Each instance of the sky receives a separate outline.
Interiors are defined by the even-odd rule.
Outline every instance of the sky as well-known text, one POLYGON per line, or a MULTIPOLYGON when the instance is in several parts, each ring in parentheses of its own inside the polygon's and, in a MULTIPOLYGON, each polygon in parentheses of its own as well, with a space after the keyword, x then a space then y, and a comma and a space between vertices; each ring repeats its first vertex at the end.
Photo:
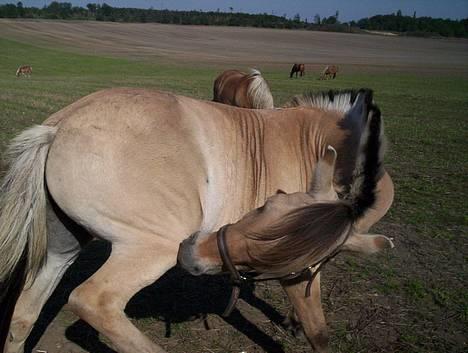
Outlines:
MULTIPOLYGON (((412 16, 415 10, 418 16, 426 16, 457 19, 468 18, 468 0, 235 0, 124 0, 67 0, 74 5, 83 7, 88 3, 105 3, 117 7, 131 7, 178 10, 193 10, 214 11, 218 10, 229 12, 231 6, 234 12, 267 13, 281 16, 285 14, 290 18, 299 13, 302 19, 306 18, 312 22, 316 13, 322 17, 334 15, 337 9, 339 13, 339 21, 357 20, 364 17, 368 17, 378 14, 389 14, 401 9, 403 14, 412 16)), ((22 0, 24 6, 32 6, 41 7, 51 2, 51 0, 22 0)), ((11 3, 16 3, 18 0, 0 0, 0 4, 11 3)))

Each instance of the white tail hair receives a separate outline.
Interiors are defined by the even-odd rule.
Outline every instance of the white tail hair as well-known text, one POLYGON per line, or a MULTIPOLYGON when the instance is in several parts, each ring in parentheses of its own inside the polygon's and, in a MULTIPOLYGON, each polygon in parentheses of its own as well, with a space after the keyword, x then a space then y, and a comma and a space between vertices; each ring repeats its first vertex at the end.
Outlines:
POLYGON ((274 100, 267 82, 262 76, 260 71, 255 69, 251 69, 248 76, 250 79, 250 83, 247 92, 252 101, 252 108, 257 109, 274 109, 274 100))
POLYGON ((30 281, 34 280, 45 259, 47 248, 46 215, 46 206, 47 200, 45 182, 45 166, 50 144, 53 140, 57 131, 57 127, 38 125, 24 131, 12 141, 6 153, 9 164, 9 168, 0 187, 0 282, 6 283, 10 275, 18 264, 25 253, 26 257, 26 272, 30 281))

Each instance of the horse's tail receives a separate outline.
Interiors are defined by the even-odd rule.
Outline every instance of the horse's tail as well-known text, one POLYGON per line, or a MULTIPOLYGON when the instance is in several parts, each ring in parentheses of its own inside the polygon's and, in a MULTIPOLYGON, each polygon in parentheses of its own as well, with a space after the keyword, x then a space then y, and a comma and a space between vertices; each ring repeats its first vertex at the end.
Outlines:
MULTIPOLYGON (((3 292, 0 296, 0 323, 5 323, 5 317, 9 308, 12 314, 13 308, 4 307, 14 305, 17 298, 12 301, 12 296, 18 296, 22 288, 18 283, 28 282, 32 283, 44 262, 46 257, 47 247, 46 218, 46 206, 45 165, 50 145, 56 135, 57 127, 38 125, 24 131, 12 141, 6 153, 9 163, 9 168, 0 187, 0 286, 3 292)), ((0 336, 3 336, 4 328, 0 326, 0 336)))
POLYGON ((273 97, 267 82, 262 76, 260 71, 255 69, 251 69, 248 75, 249 85, 247 90, 247 94, 252 103, 252 107, 256 109, 274 109, 274 104, 273 97))

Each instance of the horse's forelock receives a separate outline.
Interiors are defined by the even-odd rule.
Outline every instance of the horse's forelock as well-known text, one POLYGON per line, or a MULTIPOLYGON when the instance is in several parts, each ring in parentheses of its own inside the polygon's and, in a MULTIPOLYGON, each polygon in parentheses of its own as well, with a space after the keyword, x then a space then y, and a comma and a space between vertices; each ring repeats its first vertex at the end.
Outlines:
POLYGON ((257 242, 249 250, 249 255, 252 261, 252 267, 260 272, 276 276, 281 276, 299 270, 315 263, 333 251, 339 244, 341 239, 351 231, 350 210, 349 205, 343 202, 324 202, 296 209, 288 214, 278 222, 269 227, 260 233, 245 232, 246 237, 257 242))

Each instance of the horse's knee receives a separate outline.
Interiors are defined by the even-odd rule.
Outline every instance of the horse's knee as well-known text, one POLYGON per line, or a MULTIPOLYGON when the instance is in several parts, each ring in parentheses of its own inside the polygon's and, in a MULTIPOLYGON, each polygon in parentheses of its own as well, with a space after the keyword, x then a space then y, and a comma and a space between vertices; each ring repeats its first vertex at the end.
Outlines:
POLYGON ((69 297, 68 304, 71 310, 82 319, 92 324, 94 322, 105 318, 101 324, 112 323, 113 318, 120 315, 123 311, 123 306, 119 304, 114 295, 98 288, 91 283, 84 283, 72 292, 69 297))

